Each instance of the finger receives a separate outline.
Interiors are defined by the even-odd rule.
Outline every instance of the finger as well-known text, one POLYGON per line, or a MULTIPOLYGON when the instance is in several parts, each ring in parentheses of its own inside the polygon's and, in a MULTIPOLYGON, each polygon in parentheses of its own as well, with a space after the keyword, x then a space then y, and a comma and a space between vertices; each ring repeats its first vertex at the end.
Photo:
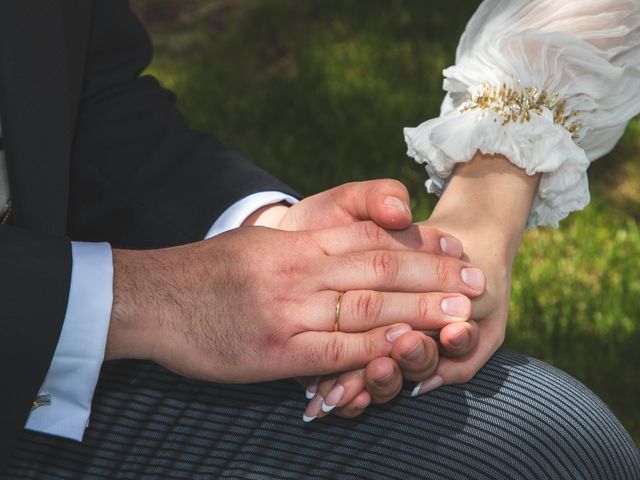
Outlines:
POLYGON ((349 225, 333 228, 315 230, 310 233, 315 240, 324 250, 328 255, 339 255, 370 250, 393 250, 416 251, 451 256, 455 258, 461 258, 463 251, 462 244, 458 239, 442 231, 423 225, 413 225, 401 231, 392 231, 382 228, 372 221, 360 221, 349 225))
POLYGON ((339 299, 339 330, 346 333, 361 332, 396 323, 407 323, 417 330, 439 330, 452 322, 463 322, 469 319, 471 312, 471 302, 466 296, 446 293, 407 293, 381 292, 369 290, 353 290, 344 293, 340 298, 336 292, 322 292, 322 297, 309 320, 317 322, 325 327, 320 330, 334 330, 336 306, 339 299))
POLYGON ((285 371, 283 376, 308 376, 329 374, 344 371, 354 370, 363 367, 372 360, 378 357, 385 357, 389 355, 393 344, 400 336, 412 328, 406 324, 397 324, 386 327, 381 327, 362 333, 326 332, 308 331, 294 335, 282 346, 281 355, 283 359, 289 367, 289 372, 285 371))
POLYGON ((372 402, 376 404, 386 403, 397 396, 401 389, 403 379, 399 368, 397 364, 393 359, 386 357, 380 357, 370 362, 365 369, 365 380, 366 388, 372 398, 372 402))
POLYGON ((420 332, 412 331, 403 335, 395 342, 391 352, 391 356, 397 363, 401 369, 403 377, 407 380, 418 382, 430 377, 437 368, 439 359, 438 346, 434 340, 420 332))
POLYGON ((405 185, 395 180, 383 179, 369 181, 348 183, 335 188, 330 191, 334 203, 340 206, 352 217, 359 220, 372 220, 384 228, 395 229, 402 229, 408 227, 411 222, 411 212, 409 206, 409 195, 405 185))
POLYGON ((332 391, 333 387, 336 386, 336 392, 345 391, 342 386, 337 384, 337 375, 329 375, 321 378, 316 393, 309 401, 303 415, 303 421, 307 423, 316 419, 317 417, 322 415, 323 411, 324 402, 332 391))
POLYGON ((377 251, 358 252, 345 255, 327 257, 324 261, 324 270, 320 278, 327 290, 347 291, 352 290, 371 290, 405 292, 454 292, 475 298, 485 290, 485 276, 480 269, 472 267, 467 263, 455 258, 425 253, 381 250, 377 251))
POLYGON ((460 357, 466 355, 475 348, 479 341, 479 333, 478 324, 473 320, 468 321, 456 326, 447 325, 441 330, 439 339, 440 341, 440 350, 443 355, 450 357, 460 357))
POLYGON ((323 377, 326 379, 321 382, 317 392, 323 399, 320 406, 320 411, 305 411, 306 418, 311 418, 311 416, 322 417, 330 414, 336 407, 339 408, 349 403, 359 394, 364 390, 364 369, 358 369, 340 374, 337 377, 333 376, 323 377))
POLYGON ((296 379, 301 385, 305 387, 305 395, 308 400, 312 399, 316 393, 318 388, 321 377, 317 376, 310 377, 297 377, 296 379))
POLYGON ((443 385, 466 383, 470 381, 477 373, 489 360, 501 345, 504 339, 504 332, 499 329, 504 328, 499 325, 495 325, 481 332, 483 339, 466 356, 451 358, 445 357, 441 357, 437 368, 433 376, 417 384, 412 391, 412 396, 422 395, 438 388, 443 385))
POLYGON ((339 408, 350 403, 365 389, 364 372, 364 368, 359 369, 343 373, 339 375, 337 381, 332 390, 327 394, 321 410, 325 413, 330 413, 335 407, 339 408), (343 393, 340 393, 338 386, 343 387, 343 393))
POLYGON ((334 413, 339 416, 345 418, 353 418, 358 416, 364 412, 371 402, 371 397, 369 393, 365 390, 363 390, 348 404, 335 410, 334 413))

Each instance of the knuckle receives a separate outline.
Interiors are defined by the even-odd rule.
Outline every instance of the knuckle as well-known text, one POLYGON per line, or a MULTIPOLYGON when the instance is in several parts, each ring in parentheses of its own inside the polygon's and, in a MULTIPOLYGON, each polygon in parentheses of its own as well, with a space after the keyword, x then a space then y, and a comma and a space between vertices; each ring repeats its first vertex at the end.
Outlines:
POLYGON ((371 243, 375 245, 380 245, 383 249, 388 243, 388 236, 384 230, 373 222, 369 221, 361 223, 362 232, 365 238, 371 243))
POLYGON ((430 319, 436 317, 436 313, 434 307, 433 302, 430 296, 424 294, 419 296, 417 308, 418 319, 430 319))
POLYGON ((367 330, 374 326, 378 321, 381 315, 383 307, 383 302, 382 297, 379 293, 371 291, 372 292, 364 292, 359 295, 355 303, 355 316, 359 321, 363 323, 362 327, 366 328, 367 330))
POLYGON ((379 279, 379 280, 385 284, 393 283, 397 278, 399 265, 398 264, 397 257, 388 251, 383 251, 379 252, 375 252, 372 258, 372 268, 375 274, 379 279))
POLYGON ((338 363, 343 357, 345 349, 343 342, 341 342, 338 335, 334 335, 325 345, 323 355, 327 362, 333 365, 338 363))
POLYGON ((452 280, 453 275, 452 272, 451 264, 446 258, 440 257, 436 257, 434 261, 435 261, 435 271, 436 279, 440 284, 445 285, 449 284, 452 280))
POLYGON ((375 357, 378 352, 378 347, 377 349, 378 344, 376 336, 371 332, 367 334, 363 343, 364 356, 371 359, 371 358, 375 357))
MULTIPOLYGON (((276 261, 272 260, 268 262, 266 270, 269 277, 278 279, 278 284, 290 284, 298 282, 301 277, 305 277, 310 275, 315 265, 311 259, 296 255, 293 255, 288 258, 281 257, 276 261)), ((298 249, 289 251, 299 251, 298 249)))
POLYGON ((389 189, 394 191, 406 193, 408 196, 408 191, 405 185, 401 182, 395 179, 389 178, 379 180, 380 184, 381 185, 389 189))

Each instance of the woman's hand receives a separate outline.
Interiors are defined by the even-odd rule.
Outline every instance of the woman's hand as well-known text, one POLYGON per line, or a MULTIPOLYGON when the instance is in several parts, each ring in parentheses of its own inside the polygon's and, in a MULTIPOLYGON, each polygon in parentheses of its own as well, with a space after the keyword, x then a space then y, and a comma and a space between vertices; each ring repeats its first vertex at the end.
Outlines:
MULTIPOLYGON (((442 385, 468 382, 483 367, 504 341, 509 305, 512 268, 541 175, 529 175, 500 155, 491 156, 478 153, 470 162, 458 165, 447 189, 426 224, 446 228, 462 241, 465 253, 464 258, 483 270, 487 277, 487 287, 482 295, 474 300, 472 316, 477 324, 479 340, 476 346, 466 354, 454 357, 442 357, 434 374, 416 385, 413 395, 424 394, 442 385)), ((447 347, 445 340, 442 346, 447 347)))
MULTIPOLYGON (((423 372, 412 392, 414 396, 426 393, 446 384, 464 383, 470 380, 491 357, 504 341, 510 295, 511 271, 540 175, 530 176, 501 156, 489 156, 478 153, 472 161, 458 166, 444 195, 425 224, 449 232, 463 242, 464 259, 481 269, 487 277, 485 293, 473 300, 473 321, 448 325, 440 331, 440 363, 434 372, 423 372)), ((321 416, 332 410, 332 402, 340 391, 344 391, 335 411, 338 415, 350 417, 360 414, 372 400, 372 395, 378 402, 393 399, 401 387, 400 372, 396 361, 391 358, 375 359, 364 369, 326 378, 318 384, 316 379, 307 379, 307 397, 317 391, 307 410, 307 416, 320 408, 321 416), (385 388, 392 393, 386 398, 376 393, 376 384, 370 377, 383 378, 384 372, 393 384, 385 388)), ((419 332, 410 332, 404 337, 415 336, 419 332)), ((407 380, 417 380, 411 376, 404 374, 407 380)))
POLYGON ((441 346, 443 350, 437 369, 430 375, 416 385, 412 393, 414 396, 426 393, 446 384, 467 383, 483 367, 504 341, 510 296, 511 270, 514 258, 512 253, 514 249, 505 237, 500 225, 491 225, 487 223, 473 222, 472 226, 460 225, 455 221, 450 221, 437 215, 423 223, 430 226, 442 225, 459 236, 463 243, 465 254, 463 258, 482 269, 486 276, 486 288, 484 293, 473 301, 472 323, 477 330, 478 340, 471 350, 461 355, 448 355, 444 352, 451 351, 450 336, 441 336, 441 346))

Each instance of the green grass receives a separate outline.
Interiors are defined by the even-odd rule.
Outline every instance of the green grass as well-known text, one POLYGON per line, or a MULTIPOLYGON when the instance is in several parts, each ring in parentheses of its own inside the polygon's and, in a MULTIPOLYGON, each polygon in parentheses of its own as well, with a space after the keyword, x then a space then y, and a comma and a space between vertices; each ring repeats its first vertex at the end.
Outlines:
MULTIPOLYGON (((149 71, 178 94, 180 107, 195 127, 214 133, 226 143, 245 151, 253 160, 307 195, 346 181, 385 177, 398 178, 409 187, 417 219, 426 217, 434 202, 424 191, 425 172, 406 157, 401 127, 414 125, 437 114, 442 95, 440 70, 453 62, 456 43, 478 1, 454 1, 427 5, 424 1, 324 0, 269 0, 217 1, 135 0, 135 4, 152 32, 157 54, 149 71)), ((565 221, 559 230, 541 229, 527 233, 515 269, 507 346, 548 361, 582 380, 608 403, 636 440, 640 442, 640 416, 636 404, 640 391, 639 375, 640 311, 640 122, 634 121, 616 150, 591 168, 592 203, 588 209, 565 221)))

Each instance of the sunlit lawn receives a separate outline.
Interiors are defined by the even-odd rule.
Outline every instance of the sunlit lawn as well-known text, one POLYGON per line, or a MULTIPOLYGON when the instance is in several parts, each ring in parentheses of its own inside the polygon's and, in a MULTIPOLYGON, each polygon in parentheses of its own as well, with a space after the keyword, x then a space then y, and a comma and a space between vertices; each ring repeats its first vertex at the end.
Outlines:
MULTIPOLYGON (((440 70, 452 62, 456 44, 465 23, 479 2, 370 1, 292 0, 197 1, 137 0, 135 4, 152 31, 157 54, 150 71, 177 93, 181 109, 196 127, 216 134, 223 141, 246 152, 256 162, 306 194, 347 181, 384 177, 396 177, 410 187, 417 219, 426 217, 433 202, 424 191, 425 172, 406 157, 401 129, 436 115, 442 98, 440 70)), ((546 229, 528 232, 516 265, 507 346, 548 361, 582 380, 608 403, 636 440, 640 442, 639 381, 640 302, 640 123, 635 121, 616 150, 591 168, 593 205, 564 223, 559 230, 546 229)))

